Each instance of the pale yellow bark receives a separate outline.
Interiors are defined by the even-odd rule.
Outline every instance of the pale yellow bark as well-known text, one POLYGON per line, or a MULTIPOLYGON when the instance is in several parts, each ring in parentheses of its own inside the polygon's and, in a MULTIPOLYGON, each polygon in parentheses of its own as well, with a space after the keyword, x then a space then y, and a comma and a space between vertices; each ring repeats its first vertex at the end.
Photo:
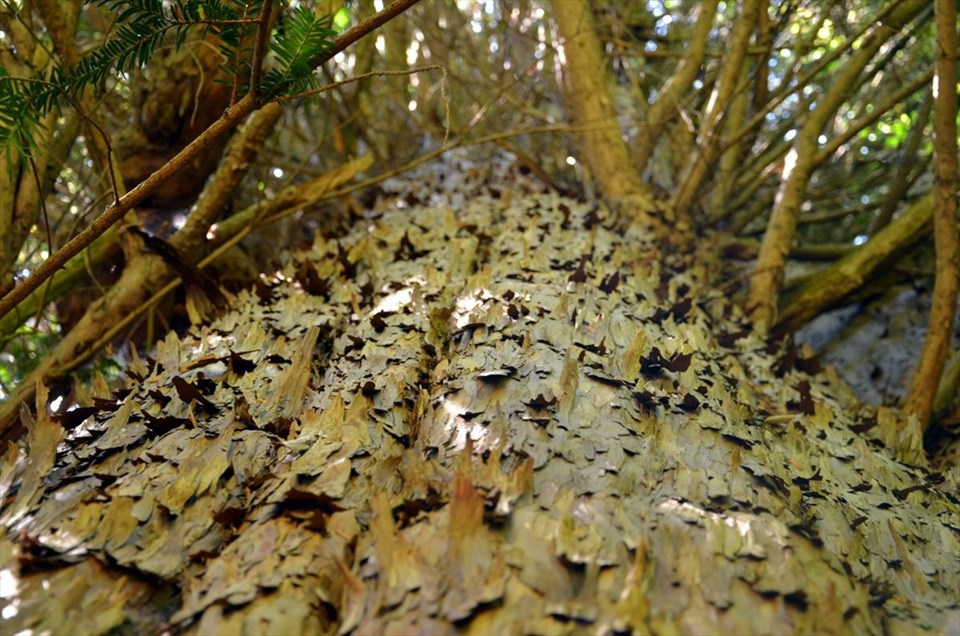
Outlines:
POLYGON ((909 210, 865 244, 839 260, 827 269, 819 273, 791 297, 790 301, 780 315, 777 324, 778 330, 794 330, 864 285, 880 269, 894 260, 927 232, 934 208, 934 196, 929 194, 912 205, 909 210))
POLYGON ((565 99, 571 118, 581 131, 577 137, 583 160, 594 176, 604 198, 615 205, 628 204, 639 216, 653 207, 651 199, 629 159, 628 151, 618 124, 608 85, 607 77, 590 5, 586 2, 553 1, 558 30, 563 40, 565 87, 565 99))
POLYGON ((795 232, 797 217, 811 174, 817 165, 818 137, 830 119, 847 97, 857 78, 882 45, 905 24, 924 8, 923 0, 912 0, 901 4, 885 21, 867 36, 861 45, 837 73, 830 88, 810 114, 796 136, 793 148, 787 159, 788 163, 762 243, 745 305, 760 333, 765 333, 776 320, 779 294, 781 289, 785 264, 795 232))
POLYGON ((713 25, 719 0, 707 0, 698 4, 696 21, 689 39, 685 44, 686 52, 683 58, 647 112, 646 121, 641 122, 634 154, 637 174, 642 174, 657 142, 666 128, 666 124, 675 117, 680 103, 689 90, 701 69, 706 53, 706 48, 710 31, 713 25))
POLYGON ((924 432, 929 426, 936 392, 949 349, 960 284, 960 239, 958 235, 957 204, 957 94, 956 90, 958 41, 957 30, 957 8, 955 0, 936 0, 937 40, 937 87, 934 106, 936 205, 934 220, 936 255, 936 278, 929 322, 923 352, 903 410, 904 421, 908 424, 916 422, 924 432))
POLYGON ((733 29, 730 46, 725 57, 716 88, 709 101, 698 138, 698 150, 688 163, 683 180, 672 200, 674 208, 680 213, 686 213, 699 195, 701 185, 717 159, 721 148, 721 136, 725 121, 722 116, 729 104, 740 77, 751 35, 756 27, 758 12, 762 4, 761 0, 745 0, 733 29))
MULTIPOLYGON (((709 208, 709 218, 716 218, 720 214, 733 191, 735 181, 742 166, 743 156, 742 143, 739 149, 731 149, 720 157, 718 175, 710 199, 709 208)), ((748 68, 745 64, 741 69, 740 83, 726 116, 725 130, 736 129, 741 126, 747 114, 748 94, 747 89, 748 79, 748 68)))

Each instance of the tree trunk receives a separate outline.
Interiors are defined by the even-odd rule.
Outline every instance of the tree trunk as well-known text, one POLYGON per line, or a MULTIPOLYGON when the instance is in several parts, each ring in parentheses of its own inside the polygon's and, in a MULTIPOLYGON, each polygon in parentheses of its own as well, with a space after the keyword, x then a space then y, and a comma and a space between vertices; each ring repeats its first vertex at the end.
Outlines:
MULTIPOLYGON (((90 383, 91 402, 51 420, 42 407, 36 422, 25 414, 29 448, 24 457, 11 445, 0 465, 0 554, 17 591, 4 610, 4 631, 91 632, 294 633, 903 633, 956 631, 959 514, 950 479, 896 462, 890 449, 897 427, 886 418, 855 420, 834 375, 792 348, 770 347, 749 331, 736 305, 703 285, 706 268, 673 253, 652 262, 641 249, 648 230, 552 193, 503 169, 461 184, 466 205, 385 211, 342 238, 318 239, 312 250, 291 257, 284 271, 238 297, 230 313, 179 338, 170 334, 147 360, 131 354, 125 387, 111 394, 101 378, 90 383)), ((439 190, 443 171, 423 171, 404 186, 416 197, 439 190)))

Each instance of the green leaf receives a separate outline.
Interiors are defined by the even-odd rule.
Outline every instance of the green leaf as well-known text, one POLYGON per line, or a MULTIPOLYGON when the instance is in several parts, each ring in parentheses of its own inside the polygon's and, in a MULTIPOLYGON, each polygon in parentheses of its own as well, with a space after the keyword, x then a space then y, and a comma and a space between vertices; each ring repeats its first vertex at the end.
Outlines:
POLYGON ((318 16, 312 11, 302 6, 297 6, 289 15, 285 16, 269 49, 271 55, 278 63, 278 67, 266 72, 259 90, 268 98, 283 94, 295 94, 314 87, 318 84, 311 65, 312 60, 332 45, 331 37, 337 34, 332 28, 332 16, 318 16))

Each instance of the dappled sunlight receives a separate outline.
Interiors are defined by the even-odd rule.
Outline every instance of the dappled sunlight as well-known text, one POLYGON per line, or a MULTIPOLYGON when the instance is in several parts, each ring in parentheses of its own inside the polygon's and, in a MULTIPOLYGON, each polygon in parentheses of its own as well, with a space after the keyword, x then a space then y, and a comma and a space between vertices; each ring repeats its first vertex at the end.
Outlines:
POLYGON ((462 451, 466 446, 469 439, 475 447, 482 447, 489 433, 489 427, 480 422, 472 423, 463 417, 467 412, 466 408, 454 399, 444 398, 442 402, 443 411, 446 417, 445 430, 449 433, 448 448, 454 452, 462 451))
POLYGON ((5 620, 9 620, 17 615, 21 602, 19 598, 20 586, 20 582, 14 571, 10 568, 0 569, 0 603, 4 604, 0 612, 0 619, 5 620))
POLYGON ((451 316, 457 329, 462 329, 473 321, 476 317, 473 312, 478 311, 486 302, 494 297, 487 289, 479 288, 458 297, 455 303, 455 308, 451 316))
MULTIPOLYGON (((927 317, 937 254, 930 221, 941 186, 938 114, 937 58, 949 47, 931 28, 949 2, 835 3, 530 0, 293 0, 287 3, 115 0, 78 4, 75 20, 60 21, 55 3, 1 0, 0 10, 0 151, 0 274, 0 563, 0 636, 87 633, 598 633, 950 633, 960 555, 950 469, 957 440, 923 435, 889 392, 867 405, 841 379, 851 358, 881 385, 903 384, 891 369, 915 369, 919 336, 904 353, 875 362, 862 340, 844 362, 827 358, 846 334, 806 345, 800 326, 847 303, 840 331, 849 332, 878 307, 927 317), (890 303, 902 283, 912 295, 890 303)), ((876 330, 878 346, 893 352, 892 332, 876 330)))
MULTIPOLYGON (((731 511, 723 514, 712 512, 686 501, 682 501, 675 498, 668 498, 659 504, 658 508, 665 512, 672 513, 685 522, 700 520, 708 521, 733 530, 742 540, 738 551, 738 555, 765 556, 766 547, 760 543, 761 539, 772 541, 781 548, 788 548, 788 543, 785 528, 777 521, 763 518, 750 513, 731 511)), ((712 538, 710 525, 706 525, 708 537, 712 538)))
POLYGON ((381 312, 394 313, 410 303, 413 297, 413 287, 406 287, 391 293, 382 299, 373 309, 368 312, 368 316, 372 316, 381 312))
POLYGON ((428 280, 423 276, 418 275, 409 278, 404 281, 407 286, 394 291, 379 301, 375 307, 367 313, 368 317, 373 316, 379 313, 395 313, 412 302, 416 295, 416 288, 426 284, 428 280))

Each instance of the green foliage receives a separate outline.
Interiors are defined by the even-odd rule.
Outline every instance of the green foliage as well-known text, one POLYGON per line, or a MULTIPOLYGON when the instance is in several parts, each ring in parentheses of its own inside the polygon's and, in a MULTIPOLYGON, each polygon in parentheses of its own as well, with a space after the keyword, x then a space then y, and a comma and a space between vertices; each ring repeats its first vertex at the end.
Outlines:
POLYGON ((25 326, 17 329, 17 336, 4 344, 4 353, 0 355, 0 397, 4 397, 4 387, 16 386, 37 366, 45 353, 50 350, 62 338, 58 331, 52 332, 25 326))
MULTIPOLYGON (((178 49, 194 27, 214 34, 218 39, 226 73, 231 79, 249 74, 258 17, 264 0, 174 0, 168 3, 157 0, 89 0, 116 14, 119 27, 102 46, 86 56, 75 67, 54 66, 45 77, 13 78, 0 66, 0 150, 25 156, 35 144, 33 140, 43 114, 61 105, 75 101, 87 86, 103 88, 108 78, 118 72, 123 73, 144 66, 171 34, 178 49)), ((330 46, 330 37, 337 33, 331 29, 333 16, 318 16, 300 4, 282 19, 269 48, 270 58, 277 63, 265 72, 259 90, 265 98, 297 93, 317 86, 310 61, 330 46)), ((246 88, 238 85, 240 97, 246 88)))
POLYGON ((337 33, 331 29, 333 16, 318 16, 312 11, 302 6, 297 6, 289 15, 284 18, 270 49, 272 55, 278 61, 278 67, 269 70, 265 73, 261 89, 266 97, 274 97, 281 94, 295 94, 317 87, 317 80, 310 62, 315 57, 331 45, 330 37, 337 33))
POLYGON ((180 9, 185 15, 197 3, 193 0, 178 1, 166 9, 160 0, 98 0, 94 3, 117 13, 117 22, 121 25, 101 47, 86 56, 75 67, 54 66, 45 77, 28 78, 25 82, 9 78, 0 82, 0 112, 5 113, 0 123, 0 146, 9 152, 11 146, 23 155, 33 143, 33 134, 41 115, 67 101, 76 100, 87 86, 102 87, 111 72, 126 72, 143 65, 148 61, 169 31, 179 29, 184 32, 176 37, 180 43, 192 24, 183 24, 174 12, 180 9))
POLYGON ((16 81, 8 73, 4 67, 0 66, 0 147, 8 153, 12 150, 21 155, 25 155, 29 146, 33 146, 33 136, 28 132, 40 126, 39 119, 40 111, 30 107, 29 101, 26 95, 31 84, 16 81))

